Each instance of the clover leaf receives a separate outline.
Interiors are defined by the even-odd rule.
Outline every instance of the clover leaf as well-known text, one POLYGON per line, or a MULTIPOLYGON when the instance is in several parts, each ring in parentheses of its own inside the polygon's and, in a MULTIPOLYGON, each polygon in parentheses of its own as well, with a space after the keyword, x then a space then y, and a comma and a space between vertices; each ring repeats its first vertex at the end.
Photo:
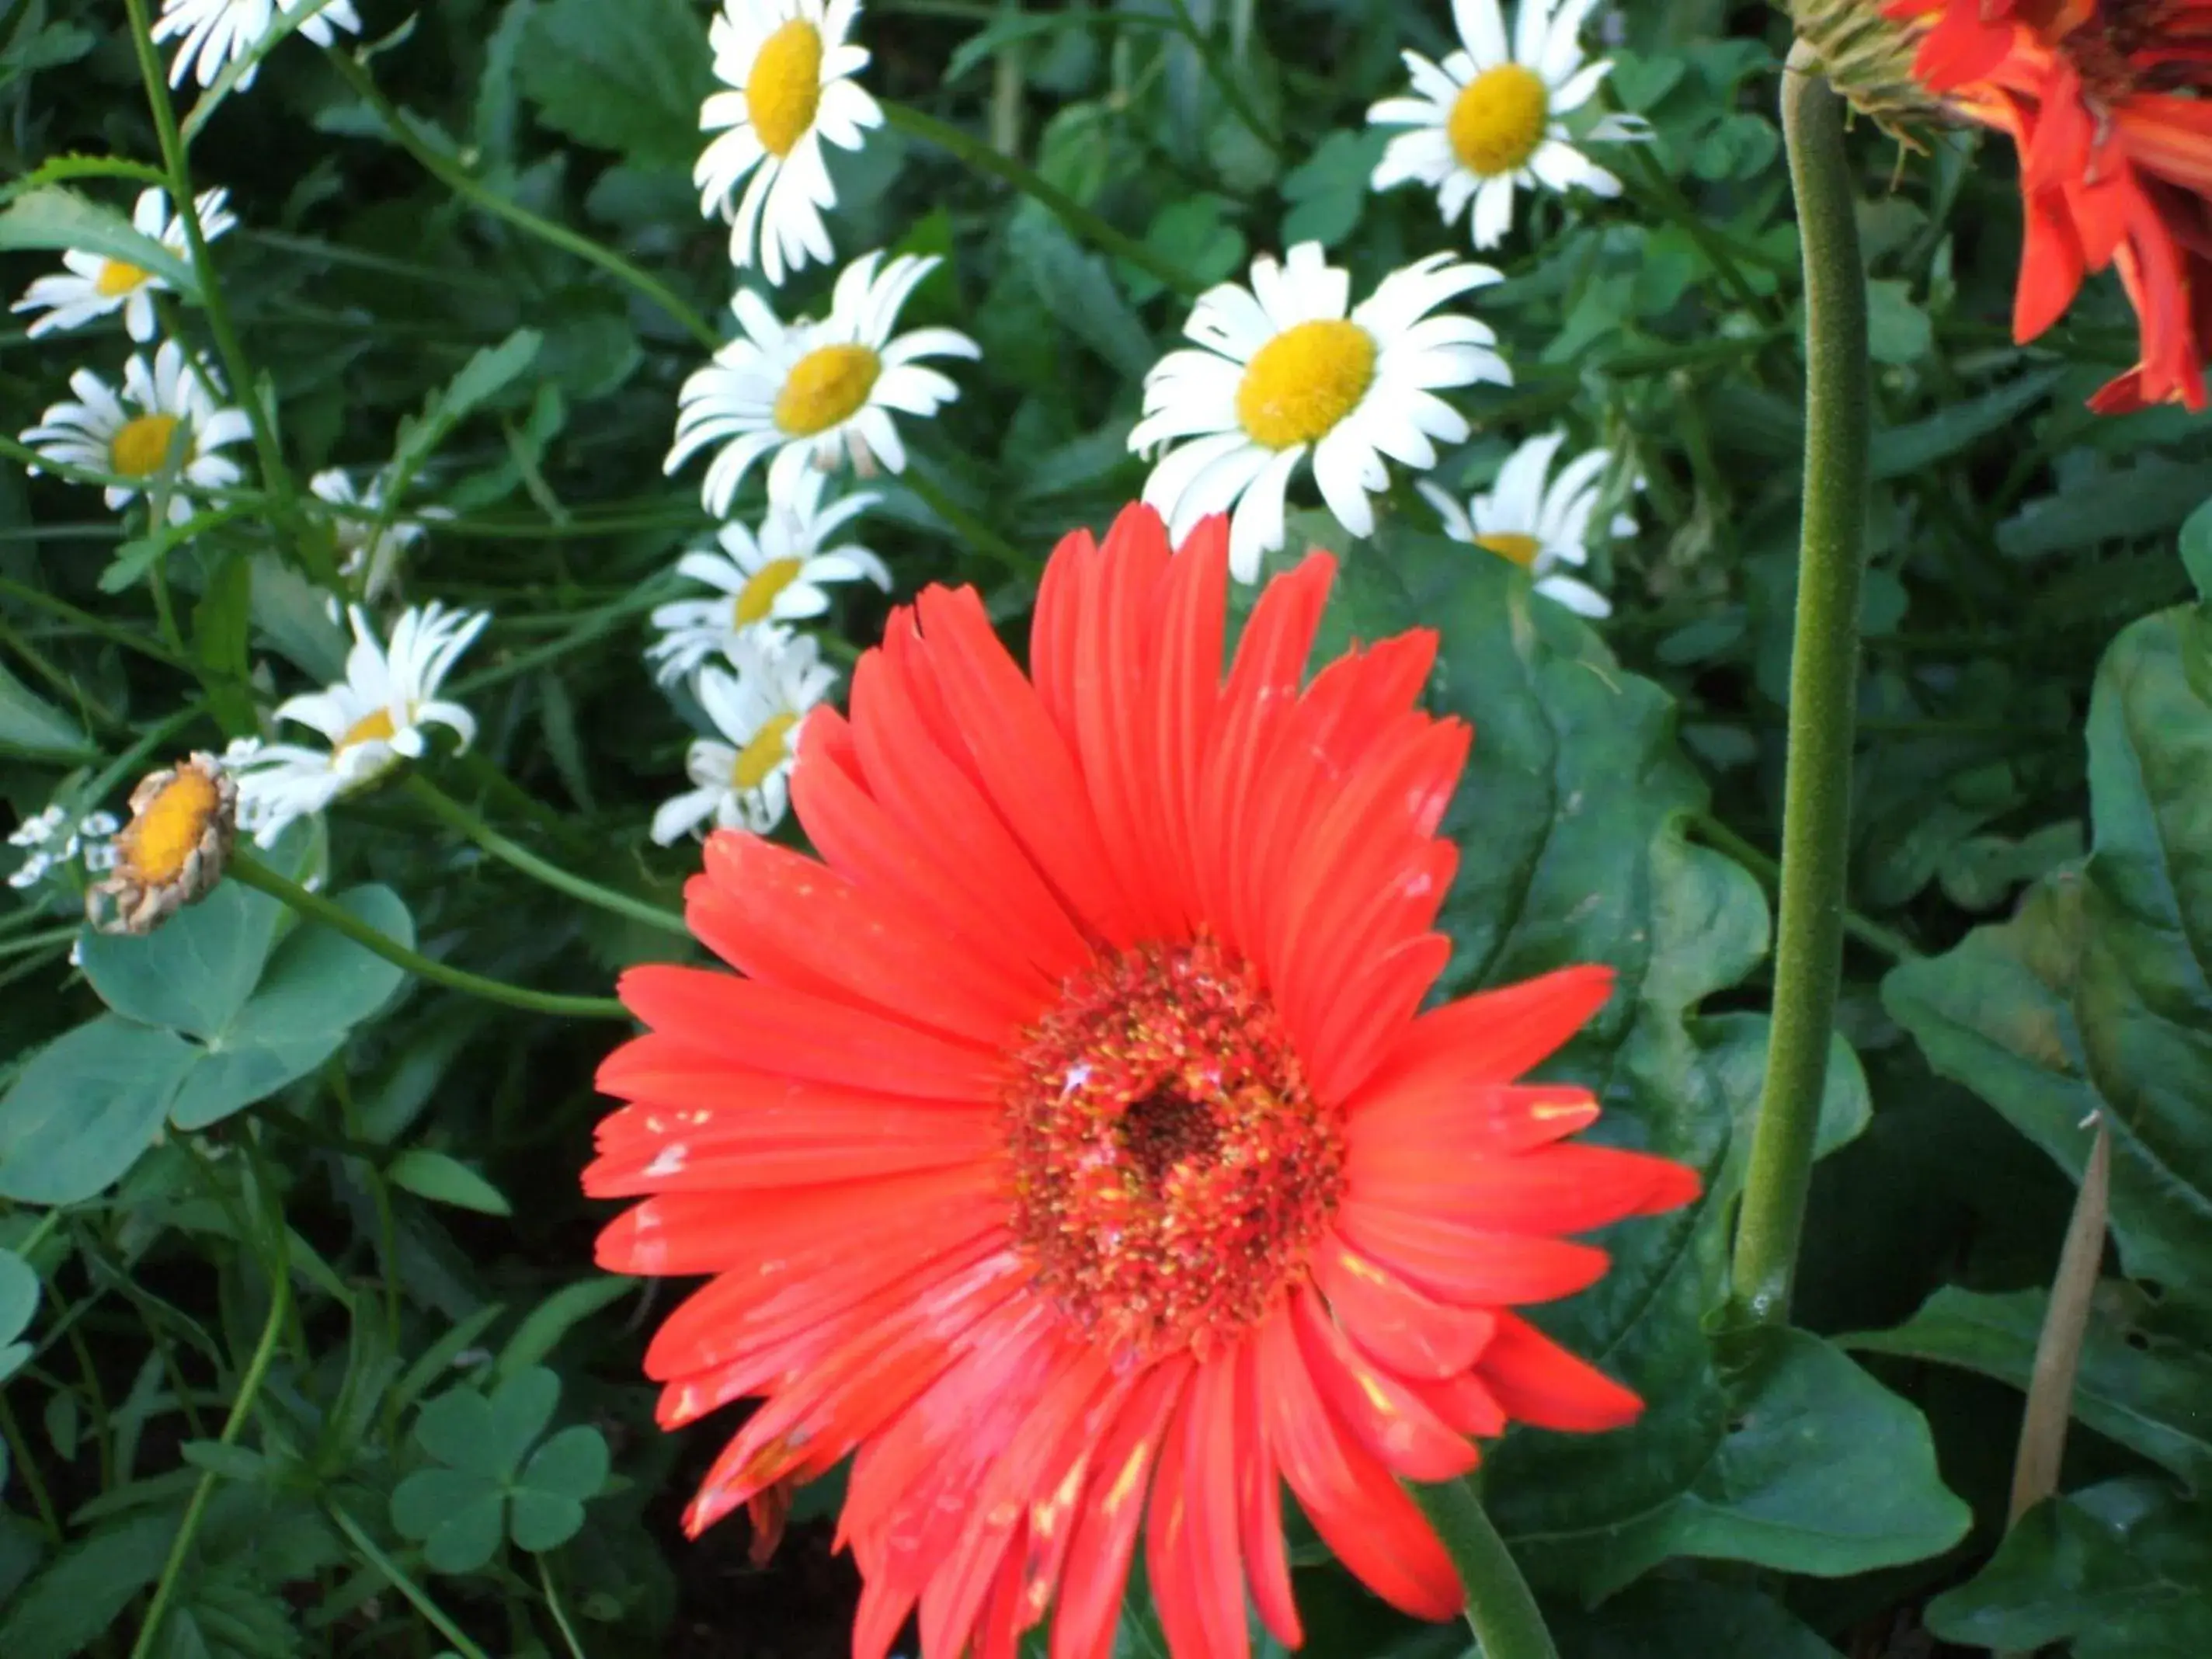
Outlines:
POLYGON ((416 1419, 414 1438, 435 1462, 404 1478, 392 1494, 392 1523, 402 1535, 422 1544, 425 1561, 437 1571, 455 1575, 481 1569, 496 1554, 503 1537, 532 1553, 554 1549, 576 1534, 584 1522, 584 1504, 604 1487, 611 1465, 608 1447, 597 1428, 575 1425, 538 1442, 558 1403, 559 1381, 548 1368, 531 1366, 505 1380, 489 1395, 467 1387, 452 1390, 427 1403, 416 1419))

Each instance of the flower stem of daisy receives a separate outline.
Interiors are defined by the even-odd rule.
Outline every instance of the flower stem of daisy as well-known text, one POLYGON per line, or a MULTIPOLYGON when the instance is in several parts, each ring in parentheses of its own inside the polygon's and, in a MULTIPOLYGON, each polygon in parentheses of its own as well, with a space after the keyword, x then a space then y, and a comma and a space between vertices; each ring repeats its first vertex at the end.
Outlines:
POLYGON ((1870 423, 1867 302, 1840 98, 1819 72, 1813 52, 1802 40, 1791 51, 1783 77, 1780 113, 1797 208, 1804 272, 1807 374, 1805 467, 1786 757, 1771 1036, 1733 1256, 1732 1300, 1736 1316, 1760 1326, 1785 1322, 1807 1199, 1841 967, 1870 423))
MULTIPOLYGON (((274 497, 278 517, 291 524, 298 519, 297 493, 251 364, 231 320, 209 253, 188 166, 185 148, 151 33, 146 0, 126 0, 132 39, 162 157, 172 206, 183 231, 203 309, 226 373, 251 428, 264 484, 274 497)), ((335 569, 316 568, 317 578, 335 580, 335 569)))
POLYGON ((384 124, 395 141, 427 171, 480 210, 604 270, 635 291, 692 336, 711 354, 724 343, 721 335, 698 313, 659 280, 607 248, 491 191, 459 161, 426 143, 405 113, 386 97, 356 56, 344 49, 334 48, 325 52, 326 59, 384 124))
POLYGON ((886 100, 880 102, 890 127, 947 151, 974 169, 994 177, 1031 197, 1061 221, 1069 230, 1115 257, 1147 272, 1164 286, 1188 297, 1194 297, 1206 286, 1145 244, 1119 230, 1025 166, 952 125, 907 106, 886 100))
POLYGON ((1485 1659, 1558 1659, 1558 1652, 1531 1591, 1474 1492, 1462 1480, 1429 1485, 1407 1483, 1407 1491, 1436 1531, 1461 1580, 1467 1598, 1465 1615, 1485 1659))
POLYGON ((580 878, 541 858, 500 834, 480 817, 419 775, 408 779, 407 791, 434 817, 494 857, 546 885, 578 900, 688 939, 690 932, 680 915, 580 878))
POLYGON ((489 1000, 532 1012, 564 1017, 627 1020, 631 1017, 621 1003, 613 1000, 542 993, 470 973, 423 956, 393 939, 331 901, 288 879, 240 848, 234 848, 226 865, 226 873, 246 885, 279 901, 306 919, 332 928, 377 956, 425 980, 489 1000))

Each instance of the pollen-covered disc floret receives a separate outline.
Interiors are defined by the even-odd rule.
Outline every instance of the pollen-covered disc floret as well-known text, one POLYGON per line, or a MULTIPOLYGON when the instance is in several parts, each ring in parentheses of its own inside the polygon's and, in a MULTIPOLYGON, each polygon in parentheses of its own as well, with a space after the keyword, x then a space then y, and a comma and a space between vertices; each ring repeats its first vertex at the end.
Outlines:
POLYGON ((1315 1100, 1279 1015, 1251 969, 1204 936, 1186 945, 1144 946, 1118 954, 1072 982, 1017 1057, 1006 1107, 1017 1237, 1063 1311, 1100 1340, 1147 1358, 1174 1348, 1208 1351, 1218 1337, 1243 1332, 1277 1304, 1335 1208, 1344 1162, 1342 1115, 1315 1100))

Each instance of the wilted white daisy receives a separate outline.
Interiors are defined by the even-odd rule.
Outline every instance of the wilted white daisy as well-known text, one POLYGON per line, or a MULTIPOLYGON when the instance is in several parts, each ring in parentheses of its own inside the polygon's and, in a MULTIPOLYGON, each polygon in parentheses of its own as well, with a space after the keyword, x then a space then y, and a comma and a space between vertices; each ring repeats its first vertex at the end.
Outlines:
POLYGON ((348 610, 354 641, 343 680, 322 691, 293 697, 276 709, 276 719, 310 726, 323 736, 328 748, 247 738, 234 743, 225 758, 239 785, 238 823, 264 846, 271 845, 289 822, 321 811, 340 796, 362 787, 393 767, 426 752, 426 726, 441 724, 453 732, 465 748, 474 738, 477 723, 465 708, 435 695, 445 678, 489 620, 488 614, 451 611, 434 603, 404 611, 393 629, 388 650, 380 643, 369 618, 358 605, 348 610))
POLYGON ((830 608, 829 586, 865 579, 888 591, 890 574, 878 556, 860 544, 824 545, 845 524, 880 498, 866 492, 848 495, 823 508, 821 498, 828 480, 819 471, 808 471, 788 500, 771 501, 757 535, 739 522, 719 531, 720 553, 698 549, 684 554, 676 566, 680 574, 718 591, 718 598, 681 600, 661 605, 651 613, 652 624, 664 634, 647 653, 663 684, 681 679, 717 653, 726 653, 745 633, 822 615, 830 608))
MULTIPOLYGON (((120 258, 72 248, 62 254, 65 272, 36 278, 12 309, 18 313, 44 310, 26 330, 30 337, 75 328, 121 308, 131 338, 142 343, 153 338, 158 326, 152 295, 170 287, 166 278, 120 258)), ((167 192, 159 187, 148 187, 137 199, 132 217, 134 228, 189 262, 190 251, 184 216, 170 217, 167 192)), ((211 241, 235 226, 236 218, 226 210, 227 191, 218 187, 198 193, 194 202, 204 240, 211 241)))
MULTIPOLYGON (((1443 222, 1453 224, 1471 199, 1473 246, 1487 249, 1500 241, 1511 224, 1515 186, 1565 191, 1577 185, 1603 197, 1619 193, 1619 179, 1581 155, 1561 118, 1587 104, 1612 66, 1606 59, 1584 64, 1578 31, 1595 0, 1520 1, 1510 50, 1499 0, 1454 0, 1455 18, 1463 46, 1437 64, 1411 51, 1403 53, 1415 95, 1382 100, 1368 111, 1371 125, 1409 129, 1391 140, 1370 180, 1377 191, 1412 180, 1437 190, 1443 222)), ((1649 125, 1636 116, 1606 115, 1588 127, 1583 142, 1648 138, 1649 125)))
POLYGON ((852 79, 870 62, 868 51, 847 40, 860 8, 854 0, 726 0, 710 30, 714 73, 725 87, 707 97, 701 110, 701 130, 721 134, 709 143, 695 166, 694 183, 702 191, 702 212, 731 220, 730 258, 741 268, 758 264, 770 284, 780 284, 787 270, 834 257, 821 210, 835 206, 835 191, 822 156, 824 140, 848 151, 861 148, 863 129, 881 125, 884 116, 874 100, 852 79), (750 173, 752 180, 732 210, 736 191, 750 173))
MULTIPOLYGON (((330 45, 338 29, 357 33, 362 26, 349 0, 165 0, 161 15, 153 24, 151 34, 156 43, 180 36, 183 40, 171 69, 170 85, 178 86, 191 74, 203 88, 211 85, 230 61, 254 55, 286 15, 306 15, 297 31, 317 46, 330 45)), ((252 85, 258 64, 243 71, 235 84, 240 91, 252 85)))
MULTIPOLYGON (((348 471, 332 467, 318 472, 309 480, 312 494, 342 510, 333 516, 333 533, 342 557, 340 571, 366 601, 374 602, 387 589, 397 574, 402 556, 419 542, 426 530, 422 519, 394 520, 379 531, 376 524, 384 506, 385 474, 371 475, 365 484, 357 486, 348 471)), ((445 508, 425 507, 421 519, 449 517, 445 508)))
POLYGON ((144 356, 135 353, 126 363, 120 395, 89 368, 73 373, 69 384, 76 398, 48 407, 40 425, 23 433, 21 440, 52 463, 114 477, 104 491, 106 506, 118 509, 151 489, 167 471, 174 468, 167 495, 167 518, 180 524, 192 517, 191 490, 217 489, 238 483, 241 476, 238 465, 215 452, 250 434, 251 427, 243 412, 219 405, 218 384, 210 368, 190 359, 178 341, 161 343, 149 368, 144 356))
POLYGON ((81 817, 58 802, 20 823, 5 839, 8 845, 25 851, 24 861, 6 879, 7 885, 20 891, 33 886, 52 871, 82 857, 84 870, 96 873, 112 868, 116 857, 112 840, 119 828, 118 821, 107 811, 96 811, 81 817))
POLYGON ((1419 470, 1436 464, 1432 438, 1455 443, 1469 434, 1467 420, 1434 395, 1437 389, 1511 380, 1489 326, 1468 316, 1427 314, 1454 295, 1500 279, 1497 270, 1435 254, 1392 273, 1346 319, 1349 274, 1326 264, 1318 242, 1294 246, 1282 264, 1264 254, 1251 265, 1251 288, 1225 282, 1200 297, 1182 331, 1203 349, 1173 351, 1146 375, 1143 418, 1130 434, 1129 447, 1140 453, 1188 438, 1160 458, 1142 492, 1179 542, 1203 517, 1236 507, 1231 526, 1231 568, 1241 581, 1255 579, 1262 554, 1282 544, 1285 485, 1310 451, 1315 477, 1331 513, 1356 537, 1372 533, 1370 493, 1388 487, 1385 455, 1419 470))
POLYGON ((720 442, 703 483, 702 501, 715 518, 726 517, 735 493, 757 459, 774 450, 767 488, 771 499, 790 499, 808 465, 831 471, 847 456, 864 475, 878 461, 894 474, 905 469, 905 450, 891 417, 893 410, 927 419, 958 395, 956 385, 918 360, 940 356, 979 356, 980 349, 969 337, 949 328, 930 326, 892 337, 897 313, 915 286, 940 262, 935 256, 901 255, 877 270, 880 252, 870 252, 848 266, 836 280, 829 316, 783 325, 755 292, 740 290, 732 302, 744 336, 727 343, 680 388, 676 440, 663 469, 672 475, 695 452, 720 442))
MULTIPOLYGON (((1579 568, 1587 563, 1591 543, 1590 522, 1600 500, 1601 477, 1613 458, 1605 448, 1586 452, 1562 468, 1547 489, 1547 476, 1565 435, 1557 432, 1526 441, 1507 459, 1489 492, 1474 495, 1464 507, 1445 490, 1423 481, 1418 487, 1441 515, 1447 535, 1495 553, 1530 573, 1536 590, 1583 616, 1601 617, 1610 614, 1610 604, 1595 588, 1574 576, 1559 573, 1561 565, 1579 568)), ((1637 527, 1632 515, 1617 514, 1606 527, 1612 537, 1632 536, 1637 527)))
POLYGON ((685 767, 694 788, 664 803, 654 813, 650 836, 656 843, 667 845, 708 823, 765 834, 780 822, 788 805, 788 779, 805 719, 836 682, 835 670, 821 664, 811 637, 751 635, 737 641, 730 654, 734 673, 710 665, 701 672, 695 687, 697 701, 726 741, 702 738, 691 744, 685 767))

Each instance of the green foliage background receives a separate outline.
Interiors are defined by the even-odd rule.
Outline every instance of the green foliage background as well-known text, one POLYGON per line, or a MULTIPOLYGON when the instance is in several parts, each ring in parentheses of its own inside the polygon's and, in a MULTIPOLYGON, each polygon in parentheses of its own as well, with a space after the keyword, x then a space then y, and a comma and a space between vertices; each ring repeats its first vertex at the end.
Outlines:
MULTIPOLYGON (((1356 547, 1319 514, 1294 521, 1293 542, 1339 547, 1339 637, 1437 626, 1436 705, 1466 716, 1476 756, 1449 824, 1468 849, 1447 920, 1456 943, 1451 989, 1523 976, 1572 960, 1620 969, 1627 994, 1559 1062, 1608 1108, 1601 1133, 1691 1161, 1709 1194, 1611 1239, 1614 1271, 1543 1321, 1640 1389, 1648 1415, 1597 1437, 1513 1434, 1486 1463, 1486 1499, 1553 1612, 1567 1659, 1901 1652, 1885 1644, 1924 1627, 1950 1643, 2021 1650, 2067 1641, 2083 1659, 2212 1652, 2212 495, 2203 428, 2177 410, 2093 420, 2082 401, 2132 356, 2132 325, 2114 287, 2031 348, 2006 328, 2019 212, 2008 163, 1960 133, 1905 158, 1872 130, 1856 136, 1879 425, 1851 902, 1855 916, 1796 1331, 1748 1346, 1709 1328, 1722 1299, 1729 1208, 1757 1100, 1797 508, 1799 283, 1772 108, 1783 33, 1773 15, 1721 0, 1623 8, 1613 91, 1657 140, 1623 157, 1620 201, 1528 203, 1484 296, 1517 382, 1461 400, 1479 433, 1440 480, 1485 481, 1517 438, 1560 424, 1633 458, 1643 529, 1606 571, 1618 615, 1595 631, 1393 495, 1376 538, 1356 547), (2016 1419, 2093 1115, 2116 1139, 2111 1276, 2099 1291, 2062 1496, 1998 1542, 2016 1419)), ((66 895, 0 901, 0 1655, 831 1652, 842 1648, 848 1583, 805 1527, 763 1571, 729 1527, 697 1547, 677 1540, 673 1516, 712 1431, 672 1440, 638 1378, 647 1288, 596 1274, 576 1188, 610 1028, 475 1001, 404 974, 232 885, 149 941, 78 940, 66 895)), ((303 42, 193 134, 192 168, 245 222, 218 246, 222 289, 272 398, 293 471, 394 460, 453 517, 434 526, 406 590, 497 618, 456 691, 484 724, 440 781, 520 845, 641 899, 673 903, 691 859, 644 837, 681 769, 684 721, 645 691, 643 617, 705 527, 690 480, 661 477, 677 388, 730 289, 721 226, 701 222, 689 175, 708 83, 704 7, 690 0, 368 0, 365 90, 303 42)), ((1366 284, 1407 258, 1456 245, 1415 191, 1372 197, 1363 111, 1396 87, 1400 46, 1443 51, 1446 8, 1413 0, 1130 0, 1093 7, 879 0, 864 18, 870 85, 1018 156, 1165 261, 1210 283, 1313 237, 1366 284)), ((1170 347, 1183 303, 1147 273, 1085 245, 1036 202, 891 131, 836 160, 841 257, 874 246, 948 256, 911 320, 955 323, 984 348, 943 418, 909 428, 920 493, 879 478, 868 539, 891 560, 901 596, 934 579, 978 583, 1018 631, 1050 544, 1104 522, 1144 471, 1126 453, 1145 368, 1170 347)), ((96 507, 88 491, 0 466, 0 791, 21 817, 59 794, 118 799, 149 764, 249 729, 254 705, 336 672, 343 641, 280 514, 246 508, 187 541, 153 538, 96 507), (157 578, 174 597, 181 651, 155 626, 157 578)), ((272 856, 364 920, 472 971, 549 990, 598 994, 620 966, 682 947, 488 862, 403 791, 363 800, 272 856)), ((119 8, 25 0, 0 21, 0 210, 10 293, 137 186, 77 177, 60 158, 159 154, 119 8)), ((1307 1544, 1298 1555, 1312 1651, 1322 1656, 1459 1654, 1458 1629, 1397 1621, 1307 1544)), ((0 430, 18 431, 95 361, 112 372, 118 326, 0 348, 0 430)), ((802 273, 777 302, 788 315, 825 297, 830 272, 802 273)), ((853 599, 835 621, 856 649, 883 606, 853 599)), ((1159 1650, 1139 1589, 1124 1648, 1159 1650)))

